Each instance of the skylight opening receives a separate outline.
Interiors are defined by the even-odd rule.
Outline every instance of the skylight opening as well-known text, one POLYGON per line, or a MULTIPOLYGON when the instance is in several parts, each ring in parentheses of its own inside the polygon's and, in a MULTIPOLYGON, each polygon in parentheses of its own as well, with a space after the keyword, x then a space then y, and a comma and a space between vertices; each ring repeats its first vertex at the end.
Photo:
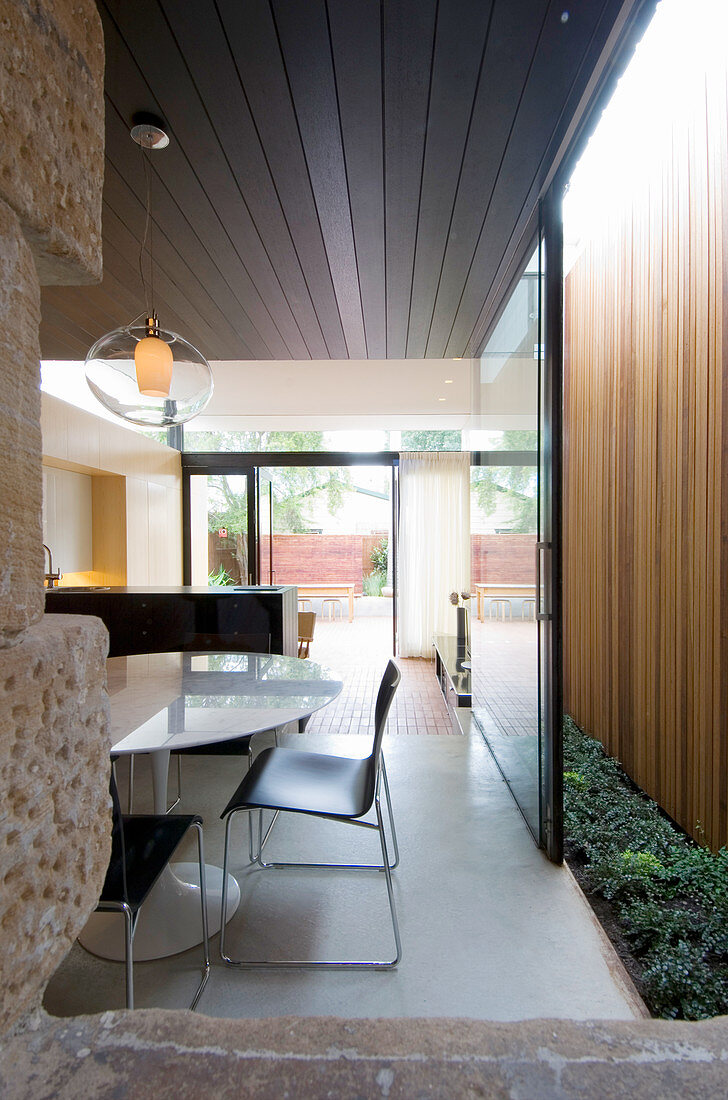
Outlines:
POLYGON ((567 274, 588 241, 596 238, 613 211, 624 206, 625 198, 648 180, 657 158, 665 156, 671 130, 692 112, 696 97, 704 98, 706 82, 725 79, 728 35, 728 3, 724 0, 661 0, 651 21, 573 173, 563 205, 565 250, 564 269, 567 274))

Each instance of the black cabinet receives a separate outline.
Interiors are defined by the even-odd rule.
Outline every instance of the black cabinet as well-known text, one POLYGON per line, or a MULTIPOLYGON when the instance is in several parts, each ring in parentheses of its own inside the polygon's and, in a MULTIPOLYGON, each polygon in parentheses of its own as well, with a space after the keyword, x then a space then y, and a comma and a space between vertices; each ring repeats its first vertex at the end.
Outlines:
POLYGON ((49 589, 46 593, 46 612, 84 614, 101 618, 110 634, 110 657, 147 652, 222 650, 236 652, 270 652, 295 656, 297 652, 297 589, 293 586, 241 589, 221 588, 211 589, 187 587, 165 588, 49 589))

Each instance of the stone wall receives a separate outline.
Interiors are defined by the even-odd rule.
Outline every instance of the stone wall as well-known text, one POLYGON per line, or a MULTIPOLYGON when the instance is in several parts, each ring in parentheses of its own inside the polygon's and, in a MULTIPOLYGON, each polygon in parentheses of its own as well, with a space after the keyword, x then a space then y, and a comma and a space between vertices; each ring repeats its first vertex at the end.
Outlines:
POLYGON ((101 889, 110 846, 108 701, 105 690, 106 631, 97 619, 43 616, 42 502, 38 327, 40 283, 84 283, 100 277, 100 216, 103 173, 103 37, 94 0, 0 0, 0 399, 0 849, 2 853, 0 889, 0 1035, 39 1001, 46 983, 87 918, 101 889))

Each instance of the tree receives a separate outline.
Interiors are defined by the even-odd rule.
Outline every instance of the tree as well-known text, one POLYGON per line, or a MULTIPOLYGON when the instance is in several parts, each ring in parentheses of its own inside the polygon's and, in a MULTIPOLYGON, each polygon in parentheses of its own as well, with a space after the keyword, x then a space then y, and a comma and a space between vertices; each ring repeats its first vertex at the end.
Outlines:
MULTIPOLYGON (((273 515, 273 533, 299 533, 309 529, 308 508, 320 494, 325 494, 329 512, 333 514, 340 507, 343 493, 352 483, 348 470, 337 467, 272 467, 267 468, 274 500, 273 515)), ((222 452, 237 450, 260 453, 260 466, 265 466, 265 452, 323 452, 323 433, 314 431, 296 432, 198 432, 190 434, 194 449, 222 452)), ((246 486, 237 487, 228 475, 213 475, 208 478, 208 530, 212 532, 224 527, 235 540, 234 556, 240 571, 241 580, 248 577, 247 523, 248 519, 246 486)))
MULTIPOLYGON (((499 495, 508 500, 512 511, 511 531, 529 533, 537 531, 537 470, 535 466, 506 466, 494 466, 474 467, 472 471, 472 489, 479 506, 487 513, 495 512, 499 495)), ((529 430, 511 430, 503 432, 500 442, 493 446, 492 450, 509 451, 536 451, 538 446, 538 432, 529 430)))
POLYGON ((435 430, 431 431, 409 430, 401 432, 401 449, 407 451, 461 451, 461 430, 435 430))

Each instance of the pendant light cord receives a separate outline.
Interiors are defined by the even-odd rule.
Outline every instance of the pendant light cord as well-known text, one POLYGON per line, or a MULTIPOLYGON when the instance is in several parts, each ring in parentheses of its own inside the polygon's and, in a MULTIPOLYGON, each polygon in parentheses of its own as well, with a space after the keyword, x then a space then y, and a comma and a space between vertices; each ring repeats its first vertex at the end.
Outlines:
POLYGON ((152 191, 151 169, 149 164, 147 152, 144 147, 140 147, 143 164, 146 189, 145 214, 145 225, 139 253, 139 268, 144 298, 145 310, 148 316, 153 316, 154 292, 153 245, 153 231, 151 215, 152 191), (150 243, 149 252, 150 286, 148 291, 143 260, 148 238, 150 243))

